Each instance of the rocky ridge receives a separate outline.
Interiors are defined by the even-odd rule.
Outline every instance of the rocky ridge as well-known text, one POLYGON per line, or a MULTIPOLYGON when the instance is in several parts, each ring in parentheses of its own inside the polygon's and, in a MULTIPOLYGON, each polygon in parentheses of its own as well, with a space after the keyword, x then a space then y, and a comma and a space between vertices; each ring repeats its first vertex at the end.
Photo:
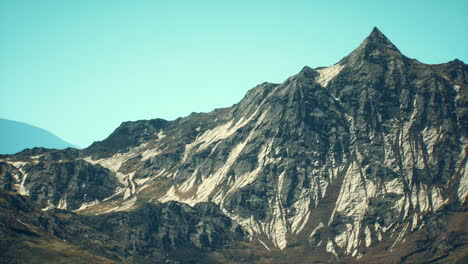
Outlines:
MULTIPOLYGON (((468 66, 459 60, 439 65, 427 65, 405 56, 376 28, 356 50, 331 67, 313 69, 306 66, 296 75, 279 84, 264 83, 252 89, 238 104, 208 113, 197 113, 172 121, 158 119, 124 123, 106 139, 80 151, 69 149, 62 151, 34 149, 0 157, 0 182, 5 190, 29 196, 34 203, 44 210, 59 208, 104 218, 109 214, 130 212, 158 204, 177 202, 189 205, 188 210, 200 210, 200 204, 211 203, 222 214, 243 228, 237 232, 254 244, 261 245, 266 251, 289 250, 299 245, 307 250, 317 250, 336 260, 365 258, 370 249, 386 243, 390 251, 403 245, 407 238, 425 228, 437 213, 451 208, 461 214, 465 211, 468 188, 467 168, 468 104, 467 94, 468 66)), ((212 244, 203 244, 199 247, 213 248, 212 244)))

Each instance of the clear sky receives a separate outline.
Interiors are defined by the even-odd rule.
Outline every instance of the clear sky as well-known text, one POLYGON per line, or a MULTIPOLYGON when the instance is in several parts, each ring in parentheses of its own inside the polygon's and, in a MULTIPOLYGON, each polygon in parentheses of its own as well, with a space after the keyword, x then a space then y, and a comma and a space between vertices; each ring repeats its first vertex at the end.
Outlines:
POLYGON ((297 1, 293 0, 238 1, 208 0, 179 1, 175 0, 85 0, 73 1, 1 0, 0 5, 0 117, 25 122, 48 130, 69 142, 84 147, 95 141, 105 139, 122 121, 157 118, 172 119, 195 112, 207 112, 220 107, 226 107, 238 102, 249 89, 262 82, 282 82, 306 65, 312 67, 332 65, 357 47, 376 25, 405 55, 427 63, 443 63, 457 58, 468 63, 468 0, 346 1, 322 0, 297 1))

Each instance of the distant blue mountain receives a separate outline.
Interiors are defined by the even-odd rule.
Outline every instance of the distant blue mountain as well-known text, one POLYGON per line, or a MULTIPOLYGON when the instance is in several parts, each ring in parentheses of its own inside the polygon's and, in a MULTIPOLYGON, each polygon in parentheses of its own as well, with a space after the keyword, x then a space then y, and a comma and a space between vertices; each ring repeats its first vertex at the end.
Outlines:
POLYGON ((0 118, 0 154, 13 154, 21 151, 27 148, 40 147, 60 149, 71 147, 77 148, 77 147, 61 139, 52 133, 40 128, 24 123, 0 118))

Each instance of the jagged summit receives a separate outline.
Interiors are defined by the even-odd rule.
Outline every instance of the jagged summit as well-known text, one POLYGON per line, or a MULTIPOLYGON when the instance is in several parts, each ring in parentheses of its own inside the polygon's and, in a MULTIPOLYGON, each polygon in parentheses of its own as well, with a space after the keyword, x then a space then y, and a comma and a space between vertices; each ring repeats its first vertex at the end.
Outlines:
POLYGON ((397 47, 375 26, 372 31, 368 37, 352 52, 341 61, 340 60, 340 64, 348 63, 355 64, 362 60, 370 62, 377 63, 387 61, 390 59, 402 59, 403 56, 397 47))
POLYGON ((389 39, 376 27, 374 27, 372 31, 368 37, 365 39, 370 43, 391 43, 389 39))
POLYGON ((396 46, 376 27, 375 26, 370 34, 363 42, 360 46, 361 47, 373 48, 386 49, 398 50, 396 46))
MULTIPOLYGON (((369 36, 365 38, 359 46, 335 65, 328 67, 320 67, 313 69, 319 73, 315 81, 325 87, 340 74, 347 72, 346 76, 353 76, 359 79, 363 76, 378 77, 377 75, 368 73, 379 71, 382 72, 385 68, 389 68, 389 64, 396 65, 394 64, 402 65, 405 57, 391 41, 375 26, 369 36), (376 67, 376 65, 380 65, 380 67, 376 67)), ((308 73, 308 76, 313 76, 307 66, 299 74, 304 74, 308 73)))
MULTIPOLYGON (((367 81, 375 82, 388 68, 395 69, 395 65, 398 65, 397 70, 402 71, 405 59, 405 57, 391 41, 375 26, 369 36, 365 38, 359 46, 335 65, 328 67, 319 67, 315 69, 319 74, 315 81, 324 87, 328 87, 332 80, 338 78, 339 75, 346 75, 342 78, 346 79, 353 78, 357 83, 367 79, 367 81)), ((301 72, 302 73, 308 70, 305 67, 301 72)))

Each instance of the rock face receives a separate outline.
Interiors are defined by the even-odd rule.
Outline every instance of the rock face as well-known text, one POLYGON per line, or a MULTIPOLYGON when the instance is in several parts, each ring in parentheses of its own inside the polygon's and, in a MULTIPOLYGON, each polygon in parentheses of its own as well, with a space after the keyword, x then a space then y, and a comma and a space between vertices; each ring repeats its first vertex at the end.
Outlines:
MULTIPOLYGON (((404 56, 376 27, 367 39, 353 52, 331 67, 314 69, 307 67, 281 84, 264 83, 250 90, 242 101, 231 107, 168 121, 159 119, 124 123, 107 139, 81 151, 30 150, 14 156, 1 156, 0 180, 5 189, 27 195, 42 208, 76 209, 78 213, 101 214, 121 211, 144 210, 152 215, 152 205, 142 205, 147 202, 167 204, 167 210, 185 212, 204 210, 224 215, 241 226, 242 231, 233 224, 219 225, 222 229, 204 239, 197 238, 192 244, 211 248, 216 246, 222 232, 234 229, 239 234, 246 234, 252 245, 259 244, 269 251, 277 249, 287 251, 298 245, 307 249, 320 251, 336 259, 359 258, 382 243, 390 243, 386 250, 397 248, 410 236, 418 232, 441 210, 465 210, 468 191, 467 163, 468 141, 468 66, 457 60, 438 65, 427 65, 404 56), (173 206, 172 201, 188 204, 193 207, 173 206), (212 203, 207 210, 206 202, 212 203)), ((187 229, 169 231, 171 244, 177 247, 177 237, 192 234, 187 229)), ((163 238, 155 236, 153 246, 164 249, 163 238)), ((139 225, 124 220, 124 226, 139 225)), ((202 221, 201 226, 211 225, 210 221, 202 221)), ((150 236, 153 229, 143 228, 150 236)), ((110 229, 109 236, 118 230, 110 229)))
POLYGON ((101 200, 113 195, 118 186, 122 186, 117 179, 114 172, 100 166, 95 166, 82 160, 76 158, 76 151, 71 150, 67 152, 51 153, 27 157, 23 157, 13 162, 8 162, 0 161, 0 182, 5 190, 10 191, 16 191, 20 194, 30 196, 33 201, 42 208, 51 209, 51 208, 74 209, 78 209, 84 204, 97 200, 101 200))
POLYGON ((76 214, 66 210, 54 209, 44 212, 39 209, 25 197, 0 190, 0 245, 3 250, 0 253, 0 263, 18 263, 44 262, 44 259, 35 259, 36 255, 24 251, 36 250, 40 249, 45 258, 49 254, 52 259, 47 259, 47 263, 52 263, 56 260, 62 263, 119 263, 132 260, 138 263, 147 263, 164 262, 173 259, 180 259, 180 256, 170 256, 171 252, 181 248, 194 253, 198 253, 205 249, 218 249, 233 241, 240 241, 244 239, 244 234, 240 226, 224 215, 215 204, 207 203, 201 203, 193 208, 187 205, 174 202, 162 204, 146 204, 141 208, 128 212, 118 212, 95 216, 85 216, 76 214), (42 246, 31 246, 31 241, 42 246), (76 256, 77 252, 82 258, 76 256))

